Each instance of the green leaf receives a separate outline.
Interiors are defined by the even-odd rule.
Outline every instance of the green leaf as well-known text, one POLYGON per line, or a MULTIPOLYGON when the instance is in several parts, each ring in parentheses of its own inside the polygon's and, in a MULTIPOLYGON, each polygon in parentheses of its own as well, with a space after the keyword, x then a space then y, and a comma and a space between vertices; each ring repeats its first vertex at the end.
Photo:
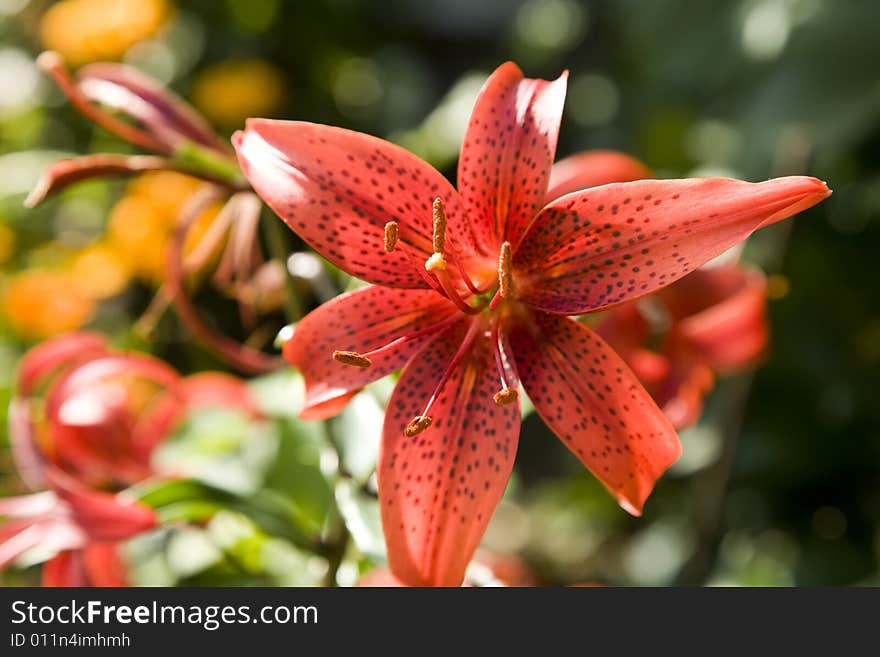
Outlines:
POLYGON ((347 481, 343 480, 337 483, 335 491, 337 504, 346 526, 360 552, 375 562, 383 563, 387 560, 378 500, 365 494, 347 481))
POLYGON ((374 395, 368 392, 364 392, 355 396, 339 416, 331 421, 331 432, 339 452, 342 469, 360 482, 365 482, 375 470, 382 430, 384 410, 374 395))
POLYGON ((281 494, 296 510, 296 517, 303 532, 316 536, 320 534, 333 507, 333 498, 330 486, 320 468, 321 454, 327 444, 323 425, 289 418, 277 423, 281 436, 277 454, 273 465, 266 477, 265 485, 268 490, 281 494))
POLYGON ((154 458, 158 465, 188 477, 201 480, 215 487, 241 495, 252 494, 258 490, 276 452, 279 436, 270 422, 256 421, 239 411, 222 408, 203 408, 195 411, 188 417, 172 439, 161 445, 154 458))

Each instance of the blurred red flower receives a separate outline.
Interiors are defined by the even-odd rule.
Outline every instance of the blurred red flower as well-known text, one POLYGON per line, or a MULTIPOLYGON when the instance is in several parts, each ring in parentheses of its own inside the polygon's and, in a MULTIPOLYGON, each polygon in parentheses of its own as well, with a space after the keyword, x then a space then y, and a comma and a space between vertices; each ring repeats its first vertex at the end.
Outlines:
POLYGON ((759 270, 738 264, 727 264, 699 269, 645 300, 622 305, 610 310, 596 329, 623 357, 677 428, 689 426, 699 419, 705 395, 711 390, 715 373, 731 373, 754 364, 762 356, 767 344, 769 331, 766 314, 766 279, 759 270), (662 325, 658 350, 650 349, 652 317, 662 325))
POLYGON ((158 522, 151 508, 127 498, 123 489, 155 475, 174 475, 156 471, 151 462, 155 448, 172 434, 182 419, 194 408, 216 406, 240 409, 254 417, 260 416, 243 381, 222 373, 204 373, 184 378, 168 365, 148 355, 113 350, 99 334, 73 333, 50 340, 29 351, 20 362, 16 392, 9 411, 9 430, 14 460, 22 480, 33 490, 49 489, 36 494, 0 499, 0 515, 8 518, 0 527, 0 569, 37 546, 50 557, 43 570, 46 585, 123 585, 127 582, 124 558, 116 544, 154 527, 158 522))

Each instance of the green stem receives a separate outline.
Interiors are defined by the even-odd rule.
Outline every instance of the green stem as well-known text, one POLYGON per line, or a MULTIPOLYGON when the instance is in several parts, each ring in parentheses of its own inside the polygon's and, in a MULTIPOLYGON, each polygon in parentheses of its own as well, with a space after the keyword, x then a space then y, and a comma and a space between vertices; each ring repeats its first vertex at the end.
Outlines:
POLYGON ((192 142, 185 142, 176 148, 172 161, 196 175, 212 180, 221 181, 232 189, 247 189, 249 186, 236 161, 231 157, 221 154, 192 142))

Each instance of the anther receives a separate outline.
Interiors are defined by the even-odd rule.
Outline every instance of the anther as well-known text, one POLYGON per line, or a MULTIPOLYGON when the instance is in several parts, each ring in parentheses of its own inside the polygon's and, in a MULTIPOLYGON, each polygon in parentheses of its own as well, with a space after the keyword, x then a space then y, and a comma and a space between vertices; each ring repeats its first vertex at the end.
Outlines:
POLYGON ((433 251, 437 254, 444 254, 445 241, 446 219, 444 204, 441 198, 437 197, 433 202, 432 209, 433 231, 432 239, 433 241, 433 251))
POLYGON ((407 437, 413 437, 419 434, 432 425, 432 417, 425 415, 421 415, 415 417, 409 422, 404 431, 404 435, 407 437))
POLYGON ((367 368, 372 365, 372 361, 367 357, 353 351, 347 351, 335 350, 332 355, 333 359, 338 362, 344 364, 363 368, 367 368))
POLYGON ((386 223, 384 229, 384 249, 387 253, 391 253, 395 248, 398 238, 398 225, 396 221, 391 221, 386 223))
POLYGON ((494 394, 493 399, 494 403, 499 406, 503 406, 515 402, 518 398, 518 390, 510 388, 505 388, 494 394))
POLYGON ((505 241, 501 247, 498 266, 499 294, 501 298, 509 298, 513 296, 514 292, 514 285, 512 271, 512 259, 510 243, 505 241))

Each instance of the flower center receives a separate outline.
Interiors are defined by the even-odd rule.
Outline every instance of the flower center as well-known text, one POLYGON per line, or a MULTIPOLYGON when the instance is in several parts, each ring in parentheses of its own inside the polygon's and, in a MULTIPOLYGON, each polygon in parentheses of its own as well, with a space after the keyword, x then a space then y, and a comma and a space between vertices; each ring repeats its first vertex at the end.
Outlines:
MULTIPOLYGON (((423 412, 412 419, 405 428, 404 433, 407 437, 414 437, 429 428, 433 422, 430 411, 445 385, 457 368, 470 354, 476 340, 482 336, 491 341, 500 381, 500 389, 492 398, 499 407, 517 401, 518 395, 512 362, 505 349, 503 333, 500 328, 503 321, 502 313, 494 312, 502 300, 512 300, 515 292, 512 265, 512 249, 508 241, 501 245, 497 268, 497 279, 481 290, 475 285, 454 253, 447 248, 446 238, 447 220, 443 201, 438 196, 432 204, 432 254, 424 261, 422 276, 433 289, 451 301, 464 313, 473 317, 458 349, 441 376, 425 406, 423 412), (470 294, 464 297, 450 274, 450 266, 454 267, 470 294), (488 316, 475 317, 488 310, 488 316)), ((461 315, 454 315, 422 329, 396 339, 385 345, 364 353, 339 350, 333 352, 332 358, 340 364, 364 368, 371 367, 374 359, 410 342, 432 334, 438 334, 463 319, 461 315)), ((391 221, 384 226, 384 250, 389 253, 403 246, 398 244, 399 227, 397 222, 391 221)))

